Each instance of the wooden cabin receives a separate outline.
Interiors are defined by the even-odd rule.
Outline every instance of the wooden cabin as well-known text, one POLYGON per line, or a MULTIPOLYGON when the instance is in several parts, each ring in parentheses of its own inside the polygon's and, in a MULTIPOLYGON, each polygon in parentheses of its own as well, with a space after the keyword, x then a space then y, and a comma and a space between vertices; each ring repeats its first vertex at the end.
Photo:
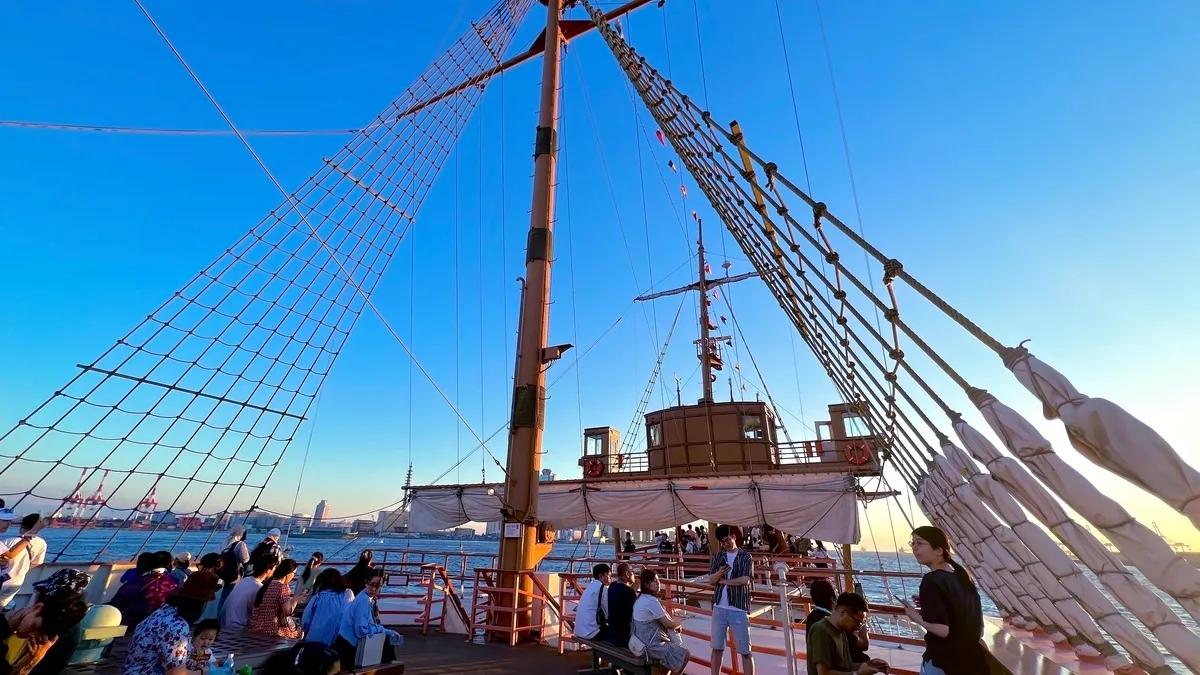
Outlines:
POLYGON ((645 414, 646 452, 622 453, 620 431, 610 427, 585 428, 583 455, 579 461, 586 479, 647 475, 651 476, 771 473, 851 473, 861 476, 877 476, 881 472, 879 439, 871 433, 863 419, 846 404, 828 405, 829 419, 815 423, 816 438, 797 440, 781 439, 783 432, 771 407, 762 401, 701 402, 693 405, 679 405, 645 414))

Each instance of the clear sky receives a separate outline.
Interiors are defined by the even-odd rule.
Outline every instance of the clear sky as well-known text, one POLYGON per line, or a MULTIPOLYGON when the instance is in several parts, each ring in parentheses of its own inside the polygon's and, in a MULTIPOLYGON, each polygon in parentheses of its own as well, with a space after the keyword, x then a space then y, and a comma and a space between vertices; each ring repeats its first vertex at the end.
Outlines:
MULTIPOLYGON (((1071 377, 1083 392, 1113 399, 1152 425, 1193 465, 1200 465, 1191 425, 1200 401, 1192 335, 1196 332, 1200 132, 1200 6, 1185 2, 827 3, 821 5, 865 235, 1007 344, 1030 338, 1032 351, 1071 377)), ((0 127, 0 426, 8 428, 184 283, 280 201, 279 194, 234 138, 81 133, 0 127)), ((667 149, 638 142, 638 122, 654 129, 639 102, 635 108, 605 45, 593 34, 572 44, 565 65, 557 257, 550 339, 580 347, 550 370, 551 381, 621 316, 620 322, 550 392, 544 464, 564 477, 576 476, 582 427, 610 425, 627 432, 678 301, 630 307, 640 291, 690 282, 689 247, 677 214, 706 208, 695 185, 685 206, 666 169, 667 149)), ((504 423, 529 195, 538 67, 528 64, 495 83, 418 216, 418 225, 385 278, 374 300, 477 432, 486 437, 504 423)), ((248 129, 352 128, 368 121, 415 77, 489 3, 289 2, 182 4, 152 0, 146 4, 239 126, 248 129)), ((792 106, 774 1, 668 0, 664 9, 648 6, 624 24, 633 45, 719 119, 741 121, 750 145, 803 186, 806 163, 814 194, 849 223, 859 224, 816 7, 811 0, 779 2, 798 106, 792 106)), ((476 444, 426 379, 410 373, 408 358, 373 316, 365 316, 324 386, 306 463, 306 426, 260 504, 281 511, 311 511, 319 499, 330 499, 335 516, 372 511, 396 501, 410 459, 417 483, 432 481, 476 444)), ((219 118, 133 4, 9 3, 0 8, 0 119, 104 125, 220 129, 219 118)), ((750 348, 794 435, 802 437, 836 395, 761 283, 747 281, 728 293, 746 336, 732 360, 741 364, 749 397, 762 388, 745 351, 750 348)), ((973 383, 993 392, 1045 429, 1062 455, 1169 537, 1200 546, 1196 530, 1168 508, 1084 461, 992 354, 906 293, 901 312, 973 383)), ((251 139, 285 187, 296 187, 347 139, 341 135, 251 139)), ((676 373, 696 398, 694 300, 688 300, 650 406, 670 403, 676 373)), ((751 267, 710 215, 707 233, 713 266, 728 258, 735 274, 751 267)), ((864 544, 894 545, 887 505, 869 506, 864 544)), ((477 453, 442 482, 496 480, 501 472, 477 453)), ((970 404, 936 373, 933 380, 959 410, 970 404)), ((513 49, 523 48, 539 30, 532 14, 513 49)), ((907 541, 895 514, 896 540, 907 541)))

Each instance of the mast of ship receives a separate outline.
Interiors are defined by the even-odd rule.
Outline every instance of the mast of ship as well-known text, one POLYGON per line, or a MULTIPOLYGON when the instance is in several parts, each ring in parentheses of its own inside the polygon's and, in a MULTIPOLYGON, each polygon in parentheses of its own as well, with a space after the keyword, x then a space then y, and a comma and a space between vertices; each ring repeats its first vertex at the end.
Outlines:
POLYGON ((698 233, 698 288, 700 296, 699 317, 700 326, 699 355, 701 366, 703 393, 701 402, 710 403, 714 402, 713 393, 713 382, 715 378, 712 372, 712 357, 718 352, 710 337, 710 328, 708 308, 707 281, 702 219, 696 218, 698 233))
MULTIPOLYGON (((508 571, 532 570, 540 558, 537 531, 538 476, 540 468, 544 415, 545 364, 552 359, 546 351, 553 235, 554 197, 557 151, 558 92, 560 76, 560 57, 563 40, 559 25, 562 8, 560 0, 544 0, 547 10, 546 28, 543 34, 543 56, 539 113, 535 140, 533 190, 530 225, 527 240, 526 267, 520 309, 505 488, 503 492, 504 525, 501 537, 498 562, 500 569, 508 571), (512 536, 511 526, 519 529, 519 536, 512 536)), ((521 593, 516 599, 518 607, 517 626, 529 626, 529 596, 521 593)), ((531 583, 519 575, 504 575, 500 583, 514 592, 531 583)))

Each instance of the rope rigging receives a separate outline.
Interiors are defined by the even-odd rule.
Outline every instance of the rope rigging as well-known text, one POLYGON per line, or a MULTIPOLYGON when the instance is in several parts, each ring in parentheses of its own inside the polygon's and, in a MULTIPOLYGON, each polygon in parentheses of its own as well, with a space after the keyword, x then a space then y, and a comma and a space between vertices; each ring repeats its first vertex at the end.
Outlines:
MULTIPOLYGON (((748 151, 737 127, 725 128, 674 88, 607 26, 587 0, 580 0, 686 168, 829 375, 835 387, 878 440, 930 518, 964 542, 964 555, 975 568, 977 551, 987 552, 981 571, 988 593, 1008 590, 1023 623, 1123 660, 1095 627, 1102 622, 1117 631, 1109 634, 1152 671, 1161 672, 1162 658, 1093 595, 1066 568, 1037 580, 1027 575, 987 524, 958 507, 969 492, 948 489, 963 484, 961 476, 981 475, 974 461, 985 464, 999 482, 995 498, 1014 496, 1077 555, 1165 647, 1191 667, 1200 664, 1200 638, 1186 628, 1156 595, 1135 582, 1118 563, 1111 568, 1096 539, 1058 506, 1055 495, 1081 513, 1109 537, 1123 540, 1121 552, 1148 571, 1148 578, 1194 616, 1200 616, 1200 573, 1056 454, 1041 434, 1019 415, 961 377, 899 315, 891 282, 905 273, 898 262, 884 257, 780 173, 777 167, 748 151), (897 343, 901 333, 964 391, 1015 458, 1002 455, 988 439, 964 421, 915 371, 897 343), (846 267, 821 227, 830 224, 879 262, 890 295, 886 302, 846 267), (901 370, 943 411, 972 455, 951 444, 897 380, 901 370), (891 341, 846 299, 849 292, 858 294, 893 325, 891 341), (777 188, 780 184, 812 208, 812 228, 792 217, 777 188), (843 289, 802 252, 794 232, 850 286, 843 289), (748 166, 735 171, 738 159, 722 145, 727 142, 765 174, 768 190, 760 191, 748 166), (893 363, 886 367, 848 324, 859 323, 893 363), (945 455, 935 451, 907 416, 907 407, 933 432, 945 455), (787 281, 792 278, 801 283, 805 308, 787 281), (773 229, 768 205, 788 227, 773 229), (1072 612, 1077 622, 1064 632, 1064 612, 1072 612), (1160 573, 1169 560, 1179 576, 1160 573), (838 306, 829 301, 816 284, 824 286, 838 306), (1070 594, 1055 589, 1069 585, 1070 594)), ((1027 357, 1018 350, 1006 350, 925 288, 917 292, 1002 356, 1010 369, 1027 357)), ((1014 527, 1028 524, 1014 501, 1004 517, 1014 527)), ((1154 450, 1166 461, 1183 461, 1162 442, 1154 450)), ((1135 472, 1117 462, 1102 465, 1118 474, 1135 472)), ((1111 410, 1114 424, 1132 422, 1122 411, 1111 410)), ((1053 398, 1022 381, 1042 402, 1053 398)), ((1097 442, 1104 431, 1099 427, 1088 431, 1097 442)), ((1043 547, 1040 557, 1058 552, 1043 547)))
MULTIPOLYGON (((5 495, 15 507, 28 497, 59 501, 55 488, 68 464, 90 468, 83 482, 104 471, 116 473, 118 483, 87 521, 107 512, 126 513, 127 524, 156 483, 194 516, 229 513, 240 500, 256 503, 314 402, 316 394, 363 309, 387 265, 412 224, 412 217, 449 152, 453 114, 448 105, 432 105, 401 124, 393 119, 401 108, 470 75, 469 53, 485 49, 484 36, 495 45, 507 45, 530 2, 498 4, 483 36, 469 30, 419 79, 310 178, 275 210, 143 321, 0 438, 1 477, 46 465, 26 491, 5 495)), ((461 94, 472 108, 482 92, 470 87, 461 94)), ((64 546, 69 550, 82 528, 64 546)))
MULTIPOLYGON (((665 120, 668 112, 662 108, 667 101, 668 85, 663 85, 660 81, 640 78, 644 76, 655 77, 643 60, 637 60, 632 56, 623 59, 621 50, 633 51, 601 25, 601 33, 618 54, 618 59, 663 129, 667 134, 691 173, 706 192, 735 237, 763 275, 764 281, 778 297, 785 294, 779 292, 780 277, 778 267, 763 264, 764 260, 746 238, 753 230, 748 225, 749 218, 744 217, 739 221, 732 217, 732 209, 722 203, 733 205, 735 200, 728 197, 722 200, 721 193, 729 194, 727 188, 722 188, 705 178, 710 175, 731 174, 729 170, 719 171, 721 164, 712 162, 702 166, 697 158, 704 158, 703 150, 690 149, 686 144, 691 136, 695 136, 694 130, 682 128, 679 124, 682 120, 677 116, 665 120), (659 87, 653 91, 649 90, 651 86, 659 87)), ((811 347, 848 401, 863 401, 853 371, 844 372, 828 358, 829 350, 809 340, 811 347)), ((809 322, 797 302, 781 301, 786 311, 801 330, 803 338, 809 322)), ((864 418, 873 433, 882 438, 887 438, 883 431, 888 425, 881 419, 877 419, 870 406, 866 406, 864 418)), ((906 474, 906 482, 913 485, 918 477, 924 473, 923 463, 909 458, 906 474)), ((677 112, 692 112, 684 98, 677 112)), ((736 201, 744 205, 745 201, 752 198, 748 193, 736 201)), ((732 157, 718 153, 725 163, 732 162, 732 157)), ((844 326, 847 322, 843 313, 839 323, 844 326)), ((698 121, 693 121, 695 129, 702 128, 698 121)), ((889 444, 897 443, 897 439, 889 439, 889 444)))

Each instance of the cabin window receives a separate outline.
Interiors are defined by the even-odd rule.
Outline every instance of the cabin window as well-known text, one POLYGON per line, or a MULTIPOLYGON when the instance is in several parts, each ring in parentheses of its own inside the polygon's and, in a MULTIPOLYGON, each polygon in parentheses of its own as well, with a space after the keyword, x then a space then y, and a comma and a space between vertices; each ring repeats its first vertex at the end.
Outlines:
POLYGON ((844 415, 843 420, 846 436, 847 438, 862 437, 867 437, 872 434, 865 420, 860 415, 844 415))
POLYGON ((761 415, 743 415, 741 419, 742 438, 745 440, 764 440, 764 430, 763 419, 761 415))
POLYGON ((648 425, 647 430, 648 447, 654 448, 663 446, 662 425, 659 421, 648 425))
POLYGON ((603 454, 604 446, 604 437, 596 435, 590 435, 585 437, 585 445, 584 452, 585 456, 599 456, 603 454))

